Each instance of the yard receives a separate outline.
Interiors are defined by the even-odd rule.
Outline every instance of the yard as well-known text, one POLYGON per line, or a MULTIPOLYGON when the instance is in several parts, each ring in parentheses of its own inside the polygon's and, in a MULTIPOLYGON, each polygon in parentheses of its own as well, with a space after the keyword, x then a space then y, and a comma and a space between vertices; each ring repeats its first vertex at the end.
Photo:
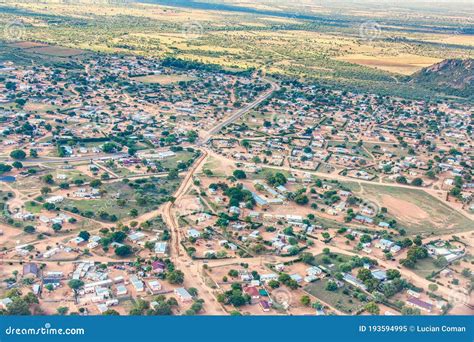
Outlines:
POLYGON ((346 313, 351 314, 355 313, 358 309, 365 304, 350 294, 354 292, 352 292, 346 284, 344 288, 340 288, 335 291, 326 290, 326 286, 329 280, 326 278, 312 283, 304 288, 305 291, 336 309, 342 311, 346 313), (342 293, 346 287, 349 294, 342 293))
POLYGON ((132 211, 136 210, 136 214, 140 215, 150 211, 155 210, 173 194, 179 185, 180 179, 170 180, 162 178, 151 177, 147 179, 138 179, 129 183, 119 182, 115 182, 104 184, 101 188, 103 194, 100 199, 82 199, 78 200, 72 199, 67 199, 62 203, 61 207, 74 211, 78 210, 84 215, 105 221, 112 221, 124 219, 130 215, 132 211))

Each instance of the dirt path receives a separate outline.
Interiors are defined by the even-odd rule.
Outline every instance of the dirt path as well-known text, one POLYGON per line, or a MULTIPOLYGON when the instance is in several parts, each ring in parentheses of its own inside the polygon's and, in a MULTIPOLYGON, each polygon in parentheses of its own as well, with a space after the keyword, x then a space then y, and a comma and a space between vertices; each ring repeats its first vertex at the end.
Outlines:
POLYGON ((191 168, 178 189, 174 194, 175 202, 167 202, 159 211, 162 215, 164 221, 171 230, 170 251, 170 257, 177 269, 182 270, 185 274, 184 287, 194 287, 198 289, 199 297, 205 300, 204 309, 206 314, 213 315, 220 315, 225 314, 225 310, 217 301, 210 289, 206 286, 200 270, 200 263, 192 260, 187 254, 181 244, 181 240, 183 239, 183 235, 178 223, 175 203, 179 202, 193 184, 193 179, 194 175, 203 165, 208 155, 206 151, 203 151, 203 154, 199 157, 191 168))

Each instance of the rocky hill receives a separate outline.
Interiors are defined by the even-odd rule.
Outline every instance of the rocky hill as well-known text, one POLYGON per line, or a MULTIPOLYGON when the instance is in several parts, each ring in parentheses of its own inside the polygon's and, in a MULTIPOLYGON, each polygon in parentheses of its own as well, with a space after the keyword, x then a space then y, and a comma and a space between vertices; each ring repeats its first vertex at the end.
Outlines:
POLYGON ((451 95, 466 97, 471 97, 474 93, 474 59, 447 59, 425 68, 414 74, 410 78, 410 82, 419 84, 419 85, 451 95))

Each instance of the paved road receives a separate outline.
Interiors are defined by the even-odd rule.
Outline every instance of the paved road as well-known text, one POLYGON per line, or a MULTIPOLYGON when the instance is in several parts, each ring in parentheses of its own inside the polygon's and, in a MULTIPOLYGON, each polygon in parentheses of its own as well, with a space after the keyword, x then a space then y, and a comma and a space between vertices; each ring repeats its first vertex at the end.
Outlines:
POLYGON ((213 135, 217 134, 221 129, 234 122, 267 99, 276 91, 280 89, 279 85, 271 80, 265 79, 270 85, 270 89, 269 89, 252 102, 239 109, 234 112, 230 116, 219 123, 207 133, 206 137, 197 145, 204 145, 209 142, 213 135))

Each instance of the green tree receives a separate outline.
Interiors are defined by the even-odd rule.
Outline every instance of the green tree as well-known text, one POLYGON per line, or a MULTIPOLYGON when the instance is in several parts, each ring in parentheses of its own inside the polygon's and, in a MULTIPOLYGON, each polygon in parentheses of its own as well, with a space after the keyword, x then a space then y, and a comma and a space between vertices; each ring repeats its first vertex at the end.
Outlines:
POLYGON ((104 311, 102 315, 108 316, 106 315, 117 316, 121 315, 115 310, 111 309, 106 309, 108 310, 104 311))
POLYGON ((18 150, 14 150, 10 153, 10 157, 17 160, 24 160, 26 157, 26 153, 22 150, 16 149, 18 150))
POLYGON ((77 297, 79 289, 83 286, 84 286, 84 282, 82 280, 76 279, 72 279, 68 282, 68 286, 73 290, 75 299, 77 300, 77 297))
POLYGON ((373 301, 371 301, 365 305, 365 310, 370 313, 374 315, 379 315, 380 313, 380 309, 378 305, 373 301))
POLYGON ((337 283, 331 280, 327 282, 325 289, 328 291, 336 291, 338 288, 337 283))
POLYGON ((245 172, 242 170, 241 170, 238 169, 233 171, 233 176, 237 179, 245 179, 247 177, 245 172))
POLYGON ((14 161, 12 164, 13 167, 17 169, 19 169, 23 168, 23 164, 19 161, 14 161))
POLYGON ((307 295, 303 295, 300 299, 301 304, 305 306, 310 306, 311 302, 311 300, 309 296, 307 295))
POLYGON ((184 274, 182 271, 178 270, 173 270, 175 271, 168 272, 166 275, 166 279, 172 284, 182 284, 184 281, 184 274))
POLYGON ((9 304, 6 311, 7 315, 16 316, 20 316, 31 315, 27 301, 20 297, 15 297, 13 298, 12 299, 12 303, 9 304))
POLYGON ((63 316, 67 314, 68 310, 69 310, 68 307, 59 307, 58 306, 57 311, 58 314, 63 316))
POLYGON ((90 237, 90 233, 87 231, 82 231, 77 235, 86 241, 88 241, 90 237))
POLYGON ((116 248, 115 249, 115 254, 120 257, 126 257, 132 254, 133 252, 133 250, 131 246, 127 245, 122 245, 124 246, 120 246, 116 248))

